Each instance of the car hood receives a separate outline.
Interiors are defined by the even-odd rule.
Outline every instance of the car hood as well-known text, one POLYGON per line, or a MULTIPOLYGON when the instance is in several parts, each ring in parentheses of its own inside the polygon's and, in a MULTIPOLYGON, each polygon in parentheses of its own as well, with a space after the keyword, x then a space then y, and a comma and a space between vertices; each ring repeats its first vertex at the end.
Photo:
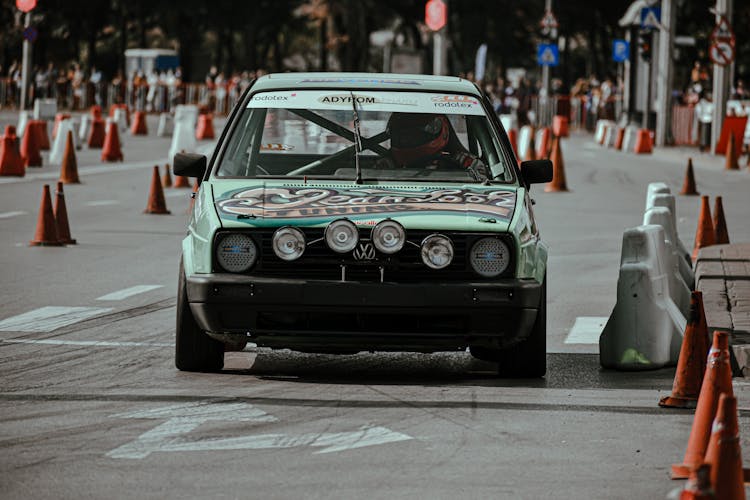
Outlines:
POLYGON ((237 186, 236 181, 219 181, 212 184, 217 212, 224 227, 241 227, 254 226, 273 227, 286 225, 321 226, 337 218, 347 218, 359 225, 372 225, 385 218, 396 219, 406 227, 419 227, 427 229, 488 230, 487 223, 494 223, 493 230, 502 231, 507 229, 512 218, 517 196, 515 186, 454 185, 450 186, 393 184, 365 185, 330 183, 279 182, 237 186))

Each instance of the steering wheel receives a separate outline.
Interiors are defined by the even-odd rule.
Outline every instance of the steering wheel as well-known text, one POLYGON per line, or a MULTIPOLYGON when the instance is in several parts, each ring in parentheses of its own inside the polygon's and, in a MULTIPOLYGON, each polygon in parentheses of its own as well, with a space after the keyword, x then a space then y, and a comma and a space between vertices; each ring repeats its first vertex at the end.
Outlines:
POLYGON ((405 168, 409 169, 412 168, 423 168, 429 165, 435 165, 437 170, 450 170, 461 169, 463 168, 459 161, 449 155, 445 155, 440 153, 420 157, 408 164, 405 168))

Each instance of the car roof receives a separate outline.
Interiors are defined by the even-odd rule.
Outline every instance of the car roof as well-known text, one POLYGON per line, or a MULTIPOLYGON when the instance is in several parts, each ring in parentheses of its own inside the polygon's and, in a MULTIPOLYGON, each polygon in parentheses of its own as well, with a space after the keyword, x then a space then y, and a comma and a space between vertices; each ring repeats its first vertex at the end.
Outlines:
POLYGON ((257 80, 253 87, 253 92, 260 91, 283 89, 349 89, 430 91, 441 92, 457 92, 480 96, 477 88, 471 81, 451 76, 442 76, 407 74, 379 73, 327 72, 314 72, 310 73, 280 73, 264 75, 257 80))

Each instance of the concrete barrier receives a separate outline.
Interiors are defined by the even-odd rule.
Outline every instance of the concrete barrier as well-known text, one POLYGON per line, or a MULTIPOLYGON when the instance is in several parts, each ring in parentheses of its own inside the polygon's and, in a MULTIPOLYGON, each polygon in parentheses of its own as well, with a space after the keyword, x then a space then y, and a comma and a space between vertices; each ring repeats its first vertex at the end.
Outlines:
POLYGON ((83 114, 85 115, 81 115, 81 120, 80 127, 78 131, 78 138, 81 144, 87 143, 91 125, 91 117, 87 114, 83 114))
POLYGON ((168 157, 170 162, 172 162, 175 155, 180 152, 186 152, 190 153, 196 151, 197 141, 195 137, 194 126, 191 125, 188 119, 183 119, 185 120, 176 121, 175 125, 168 157))
POLYGON ((519 159, 524 160, 522 159, 527 158, 528 152, 534 130, 530 125, 525 125, 519 130, 518 137, 518 151, 519 159))
POLYGON ((691 294, 691 289, 685 281, 680 266, 687 265, 675 242, 677 233, 673 223, 672 215, 669 209, 665 207, 654 207, 645 212, 643 220, 643 225, 657 225, 662 227, 664 231, 666 250, 665 261, 668 272, 670 295, 684 317, 689 316, 691 294))
POLYGON ((127 110, 119 107, 114 109, 113 116, 113 121, 117 124, 119 135, 121 139, 126 134, 128 130, 127 119, 127 110))
POLYGON ((23 110, 19 112, 19 116, 18 123, 16 127, 16 135, 19 139, 23 136, 29 121, 29 111, 23 110))
POLYGON ((695 278, 692 266, 691 254, 687 249, 680 239, 677 231, 676 202, 675 196, 671 194, 670 188, 664 182, 658 182, 654 183, 650 183, 648 187, 645 209, 645 213, 655 207, 665 207, 670 211, 671 217, 671 228, 673 228, 673 232, 667 235, 669 240, 673 242, 678 254, 682 256, 683 262, 679 263, 680 273, 686 285, 692 290, 695 288, 695 278))
POLYGON ((49 158, 49 163, 53 165, 62 165, 67 141, 68 132, 73 132, 73 136, 75 137, 75 133, 73 130, 73 125, 70 119, 66 119, 59 122, 57 133, 52 146, 49 158))
POLYGON ((626 230, 623 236, 621 262, 617 288, 617 303, 599 339, 600 361, 602 367, 623 370, 648 370, 676 364, 681 346, 686 320, 670 296, 669 272, 665 258, 668 254, 665 242, 664 228, 657 225, 646 225, 626 230))
POLYGON ((606 131, 608 127, 615 127, 615 122, 611 120, 602 120, 597 120, 594 138, 597 144, 603 144, 604 142, 606 131))
POLYGON ((633 152, 635 145, 638 133, 638 127, 630 125, 632 126, 626 126, 624 134, 622 147, 622 151, 633 152))
POLYGON ((172 116, 168 113, 161 113, 159 119, 157 130, 157 137, 167 137, 172 135, 174 127, 174 122, 172 116))
POLYGON ((187 120, 194 132, 197 125, 199 110, 196 105, 178 105, 175 109, 175 113, 174 120, 175 124, 178 122, 187 120))

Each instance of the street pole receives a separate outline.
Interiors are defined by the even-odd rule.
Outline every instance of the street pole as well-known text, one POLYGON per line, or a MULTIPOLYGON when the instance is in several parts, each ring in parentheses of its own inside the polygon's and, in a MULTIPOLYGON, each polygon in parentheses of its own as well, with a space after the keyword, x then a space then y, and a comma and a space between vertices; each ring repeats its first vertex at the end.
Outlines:
POLYGON ((446 36, 445 34, 446 28, 443 28, 433 33, 433 44, 434 48, 433 55, 433 75, 445 75, 447 72, 447 57, 446 36))
MULTIPOLYGON (((30 76, 32 52, 31 42, 25 37, 23 42, 22 57, 22 76, 20 102, 20 109, 23 110, 27 108, 28 100, 28 93, 30 81, 30 76)), ((25 13, 24 26, 25 30, 30 27, 30 12, 25 13)))
MULTIPOLYGON (((642 129, 649 129, 649 117, 651 109, 651 104, 652 94, 651 90, 652 84, 652 59, 645 62, 646 72, 646 92, 643 116, 642 117, 642 129)), ((649 32, 650 42, 652 48, 653 46, 653 34, 649 32)), ((653 60, 653 52, 652 54, 652 58, 653 60)))
POLYGON ((674 37, 674 26, 676 22, 676 10, 673 0, 662 0, 661 9, 661 21, 663 28, 659 33, 659 44, 657 74, 656 129, 655 142, 657 146, 665 146, 670 138, 670 129, 672 105, 672 90, 674 75, 673 67, 674 37))
MULTIPOLYGON (((544 65, 542 68, 542 74, 543 88, 546 95, 549 95, 550 85, 550 69, 549 65, 544 65)), ((545 14, 551 11, 552 7, 552 0, 545 0, 545 14)), ((552 38, 551 41, 555 41, 552 38)))
MULTIPOLYGON (((726 103, 728 99, 730 90, 730 76, 732 63, 731 65, 723 66, 714 63, 713 86, 713 112, 711 134, 711 151, 714 151, 720 135, 726 111, 726 103)), ((731 0, 717 0, 716 5, 716 23, 719 23, 723 14, 731 25, 732 19, 732 4, 731 0)))

